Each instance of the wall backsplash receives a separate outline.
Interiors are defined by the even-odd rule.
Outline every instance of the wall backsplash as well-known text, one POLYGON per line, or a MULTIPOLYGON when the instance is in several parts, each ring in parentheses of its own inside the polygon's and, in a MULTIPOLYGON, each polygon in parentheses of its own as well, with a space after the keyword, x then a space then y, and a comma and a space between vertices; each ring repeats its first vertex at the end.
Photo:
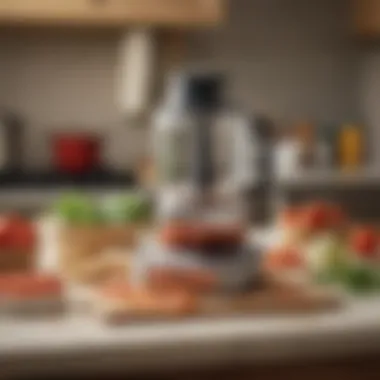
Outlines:
POLYGON ((49 153, 47 142, 51 134, 64 128, 82 128, 104 134, 107 160, 114 165, 126 166, 138 153, 139 147, 143 145, 144 131, 130 128, 123 124, 116 105, 115 73, 119 35, 85 34, 78 32, 68 34, 62 32, 50 34, 39 32, 28 35, 23 33, 12 36, 8 35, 1 38, 3 78, 0 94, 2 103, 22 113, 30 124, 28 132, 28 145, 26 153, 26 161, 34 166, 43 166, 49 153))
POLYGON ((249 108, 267 112, 279 118, 289 118, 310 117, 322 120, 340 120, 357 116, 357 49, 347 24, 349 8, 346 0, 314 0, 310 1, 298 0, 231 0, 230 23, 228 27, 207 35, 202 34, 195 40, 193 53, 196 60, 207 65, 211 64, 224 68, 231 74, 231 96, 238 102, 249 108))
POLYGON ((362 113, 365 117, 365 121, 370 127, 370 134, 371 150, 373 153, 374 166, 380 169, 380 151, 378 147, 380 139, 380 63, 380 45, 375 46, 370 46, 362 52, 361 66, 360 74, 361 72, 360 85, 360 105, 362 113))
MULTIPOLYGON (((346 28, 346 0, 316 0, 312 1, 296 0, 232 0, 231 5, 231 16, 227 26, 217 31, 196 33, 192 44, 191 65, 212 66, 226 70, 230 75, 230 98, 251 110, 265 111, 277 119, 310 117, 323 121, 338 121, 356 117, 359 111, 357 96, 357 63, 355 47, 346 28)), ((0 35, 0 102, 23 113, 30 124, 26 161, 32 166, 45 166, 49 152, 46 142, 49 135, 63 127, 72 126, 84 126, 105 134, 107 141, 107 158, 112 164, 124 167, 130 165, 146 145, 147 129, 133 129, 121 124, 121 118, 116 105, 115 70, 119 36, 115 34, 85 33, 79 31, 67 33, 42 31, 32 33, 15 31, 0 35)))

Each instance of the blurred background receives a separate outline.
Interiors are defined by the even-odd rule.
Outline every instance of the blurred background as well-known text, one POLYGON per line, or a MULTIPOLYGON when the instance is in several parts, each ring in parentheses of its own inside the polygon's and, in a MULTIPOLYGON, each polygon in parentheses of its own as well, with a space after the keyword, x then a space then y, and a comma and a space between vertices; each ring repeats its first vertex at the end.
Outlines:
MULTIPOLYGON (((380 290, 379 260, 380 176, 380 0, 0 0, 0 302, 15 298, 47 296, 51 292, 68 302, 57 289, 68 284, 76 297, 85 290, 97 291, 109 280, 142 276, 158 263, 190 266, 211 252, 225 261, 201 261, 228 284, 243 286, 265 267, 262 253, 275 251, 275 260, 268 259, 270 270, 283 271, 300 267, 300 257, 311 256, 307 275, 329 282, 322 292, 298 293, 293 304, 278 289, 265 292, 259 303, 255 297, 253 310, 324 310, 338 303, 348 307, 331 315, 293 316, 286 320, 277 314, 240 324, 224 325, 210 333, 210 340, 196 339, 183 349, 183 357, 195 357, 192 369, 175 376, 171 371, 178 345, 202 334, 202 327, 171 324, 133 335, 133 324, 121 333, 84 324, 82 319, 19 324, 0 315, 0 377, 24 376, 33 367, 37 373, 53 373, 57 362, 72 372, 92 370, 101 351, 108 358, 106 376, 124 369, 122 346, 134 355, 131 368, 148 369, 153 378, 166 378, 159 367, 163 362, 170 378, 235 378, 287 376, 292 379, 322 377, 377 378, 380 335, 377 321, 380 311, 376 296, 364 307, 368 294, 380 290), (197 252, 195 262, 186 263, 166 255, 169 246, 197 252), (156 347, 143 342, 157 335, 162 332, 166 356, 155 358, 156 347), (55 275, 48 279, 2 278, 21 272, 55 275), (331 276, 347 285, 349 297, 331 289, 331 276), (243 261, 247 241, 252 242, 256 262, 243 261), (68 350, 78 344, 95 349, 92 356, 68 350), (41 358, 30 359, 27 347, 41 349, 41 358), (140 347, 146 348, 151 365, 142 364, 140 347), (262 350, 255 368, 249 365, 251 354, 262 350), (326 360, 309 361, 315 351, 326 360), (220 331, 226 344, 217 350, 220 331), (53 346, 57 357, 44 356, 53 346), (220 373, 223 357, 229 370, 220 373), (22 371, 25 356, 32 361, 22 371), (356 300, 358 288, 366 296, 356 300), (202 371, 202 358, 210 369, 202 371), (140 348, 127 344, 133 338, 140 348), (283 359, 279 370, 273 363, 283 359), (37 289, 29 295, 31 282, 37 289), (359 345, 365 355, 356 355, 359 345)), ((147 310, 162 313, 166 298, 146 293, 131 296, 130 289, 125 299, 143 308, 133 297, 144 298, 147 310)), ((294 286, 294 272, 286 280, 294 286)))
POLYGON ((40 197, 32 196, 36 191, 40 194, 59 189, 70 180, 57 170, 56 141, 61 135, 79 132, 98 140, 103 171, 91 174, 85 184, 94 188, 136 184, 136 176, 140 163, 149 157, 152 112, 164 97, 168 74, 174 70, 202 69, 223 71, 226 76, 226 91, 229 103, 239 107, 244 115, 253 120, 256 114, 265 115, 272 123, 278 140, 290 132, 303 144, 319 151, 318 170, 283 182, 279 189, 285 197, 305 197, 322 190, 332 197, 342 198, 360 217, 373 217, 379 208, 373 191, 377 189, 379 159, 376 147, 378 115, 377 106, 377 33, 376 4, 354 6, 348 1, 260 1, 239 0, 228 3, 221 12, 217 5, 185 5, 181 10, 160 14, 156 21, 154 14, 138 9, 124 15, 113 13, 113 5, 95 1, 87 7, 42 5, 2 5, 1 23, 7 25, 1 34, 1 81, 0 102, 5 112, 10 111, 20 120, 22 137, 18 147, 21 156, 17 165, 23 170, 20 176, 3 175, 0 207, 8 207, 12 198, 17 205, 20 186, 25 190, 20 197, 25 208, 36 206, 40 197), (352 148, 360 163, 347 181, 340 177, 345 165, 342 149, 353 127, 357 135, 352 148), (152 28, 142 36, 136 33, 132 39, 128 31, 142 32, 139 24, 146 25, 150 19, 152 28), (358 191, 367 193, 373 203, 369 208, 357 195, 358 191), (128 116, 131 107, 144 114, 138 121, 128 116), (346 185, 343 199, 341 192, 341 181, 346 185), (151 61, 138 66, 143 57, 151 61), (137 78, 126 84, 131 76, 137 78))

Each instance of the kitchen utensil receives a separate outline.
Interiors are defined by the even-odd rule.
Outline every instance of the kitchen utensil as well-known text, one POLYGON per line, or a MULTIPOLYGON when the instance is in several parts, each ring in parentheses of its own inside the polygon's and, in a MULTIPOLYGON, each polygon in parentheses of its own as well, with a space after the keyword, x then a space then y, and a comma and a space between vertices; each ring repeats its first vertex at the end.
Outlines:
POLYGON ((191 214, 205 214, 220 218, 222 208, 225 217, 236 215, 232 210, 237 210, 240 196, 253 186, 258 176, 269 180, 271 169, 271 159, 267 152, 269 145, 268 131, 266 119, 258 116, 250 117, 239 111, 231 110, 225 106, 223 97, 224 77, 218 73, 184 73, 171 78, 167 100, 156 115, 155 122, 155 161, 158 168, 158 182, 160 189, 158 196, 160 215, 165 218, 187 218, 191 214), (219 211, 210 213, 205 205, 206 198, 211 209, 219 211))
POLYGON ((147 111, 153 85, 154 58, 155 54, 155 40, 152 32, 147 29, 140 28, 128 31, 121 41, 119 61, 119 75, 117 76, 119 93, 119 105, 121 110, 127 118, 138 118, 147 111))

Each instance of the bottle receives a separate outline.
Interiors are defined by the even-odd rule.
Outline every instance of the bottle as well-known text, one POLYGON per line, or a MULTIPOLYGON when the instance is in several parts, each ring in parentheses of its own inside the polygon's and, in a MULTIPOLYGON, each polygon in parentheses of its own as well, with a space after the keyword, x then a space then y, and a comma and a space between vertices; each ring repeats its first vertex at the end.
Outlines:
POLYGON ((308 122, 303 122, 299 124, 295 127, 296 136, 297 140, 298 140, 302 150, 300 159, 302 168, 309 169, 314 168, 316 165, 315 152, 316 144, 315 127, 312 123, 308 122))
POLYGON ((302 145, 298 140, 286 138, 276 143, 274 150, 274 170, 275 178, 280 179, 286 179, 290 178, 295 175, 299 174, 303 168, 302 165, 302 160, 304 151, 302 145))
POLYGON ((361 129, 359 126, 352 124, 348 124, 343 126, 339 134, 338 142, 339 160, 340 165, 341 169, 346 170, 357 170, 361 164, 363 159, 363 134, 361 129))
POLYGON ((168 186, 176 184, 187 179, 189 175, 190 159, 190 150, 189 143, 191 131, 189 127, 190 120, 186 104, 186 82, 185 78, 179 75, 174 75, 169 79, 167 96, 163 104, 154 115, 153 127, 154 151, 154 160, 156 165, 157 181, 159 186, 168 186))
POLYGON ((332 168, 333 164, 334 157, 333 146, 334 148, 333 134, 331 130, 333 130, 333 126, 319 126, 317 135, 317 139, 315 149, 315 157, 317 169, 322 169, 327 170, 332 168))
POLYGON ((169 78, 166 96, 163 103, 154 115, 153 122, 153 158, 155 169, 156 193, 158 208, 158 220, 181 218, 183 214, 186 214, 186 197, 189 192, 189 181, 192 155, 190 142, 192 139, 191 117, 187 107, 188 97, 188 80, 184 74, 174 74, 169 78))
POLYGON ((326 159, 328 159, 327 163, 330 169, 335 169, 340 166, 339 151, 339 143, 338 145, 340 128, 337 123, 329 122, 321 126, 320 133, 320 139, 327 148, 326 155, 326 159))

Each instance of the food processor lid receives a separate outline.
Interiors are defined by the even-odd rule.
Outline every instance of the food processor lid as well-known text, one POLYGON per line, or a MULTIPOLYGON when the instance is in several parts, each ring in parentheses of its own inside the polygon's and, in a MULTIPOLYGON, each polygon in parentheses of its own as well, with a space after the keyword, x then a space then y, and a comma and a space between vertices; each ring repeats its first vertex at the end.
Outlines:
POLYGON ((224 78, 222 74, 218 73, 196 73, 194 74, 189 74, 187 85, 187 100, 189 107, 193 110, 200 112, 214 112, 220 108, 222 104, 222 92, 224 85, 224 78))

